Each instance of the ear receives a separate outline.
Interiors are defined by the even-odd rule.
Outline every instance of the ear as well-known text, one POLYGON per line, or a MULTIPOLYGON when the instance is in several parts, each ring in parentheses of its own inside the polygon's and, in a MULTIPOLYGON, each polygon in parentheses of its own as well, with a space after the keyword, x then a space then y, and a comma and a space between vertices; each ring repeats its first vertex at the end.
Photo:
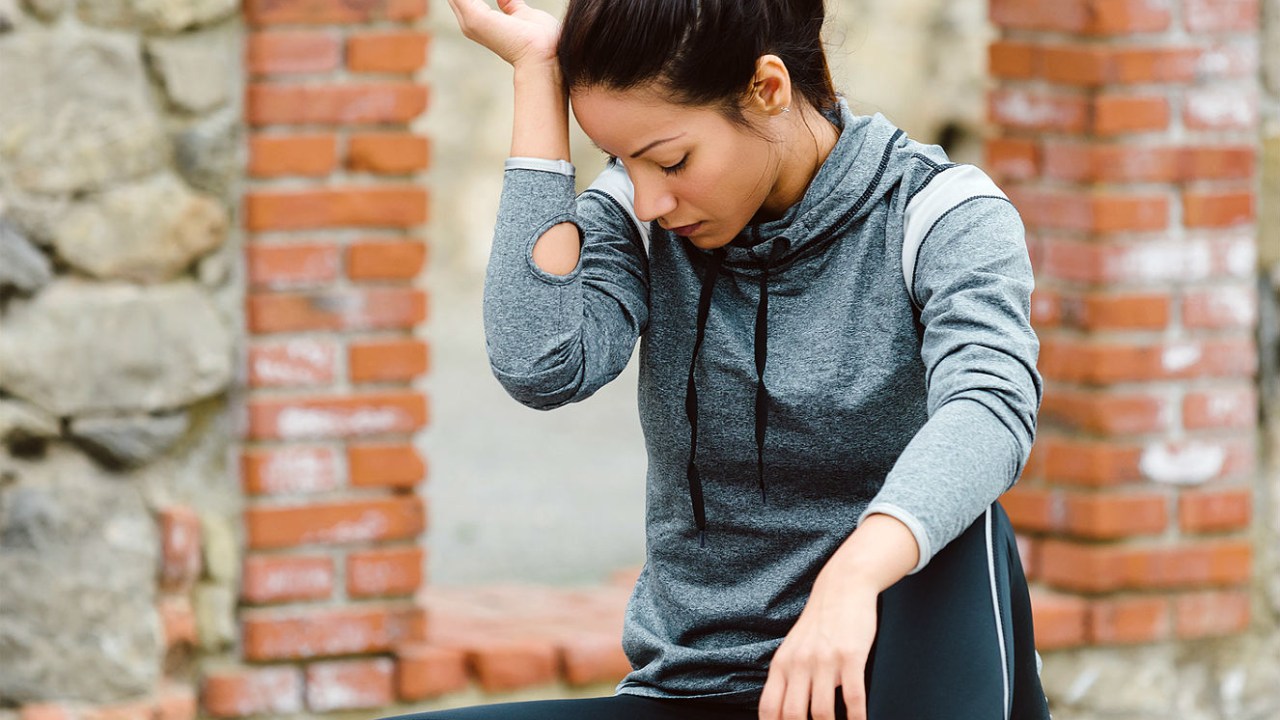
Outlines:
POLYGON ((782 60, 777 55, 767 54, 757 59, 756 67, 746 105, 750 109, 768 116, 773 116, 792 106, 792 88, 788 70, 782 60))

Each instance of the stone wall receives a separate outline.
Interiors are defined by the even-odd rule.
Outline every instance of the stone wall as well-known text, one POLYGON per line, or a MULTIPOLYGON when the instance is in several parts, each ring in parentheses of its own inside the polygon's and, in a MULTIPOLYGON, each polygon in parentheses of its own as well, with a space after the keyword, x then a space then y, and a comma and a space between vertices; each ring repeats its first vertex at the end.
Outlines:
POLYGON ((234 0, 105 1, 0 1, 0 376, 0 578, 0 707, 24 703, 33 714, 46 701, 162 711, 175 718, 195 715, 191 651, 196 642, 215 652, 232 640, 238 500, 227 462, 234 431, 227 407, 241 317, 237 238, 231 220, 237 203, 241 114, 238 6, 234 0))

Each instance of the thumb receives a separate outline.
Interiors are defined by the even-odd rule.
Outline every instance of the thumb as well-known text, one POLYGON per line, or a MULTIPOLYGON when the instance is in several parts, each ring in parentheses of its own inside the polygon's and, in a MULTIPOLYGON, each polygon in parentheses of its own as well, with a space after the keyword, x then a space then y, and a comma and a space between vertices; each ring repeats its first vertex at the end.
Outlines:
POLYGON ((498 0, 498 5, 501 10, 508 15, 513 15, 522 10, 528 8, 524 0, 498 0))

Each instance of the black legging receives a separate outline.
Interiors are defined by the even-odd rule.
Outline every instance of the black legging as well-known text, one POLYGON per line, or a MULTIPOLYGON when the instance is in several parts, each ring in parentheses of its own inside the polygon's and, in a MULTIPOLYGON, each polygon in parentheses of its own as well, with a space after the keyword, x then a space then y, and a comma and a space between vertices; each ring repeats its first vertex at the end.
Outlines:
MULTIPOLYGON (((866 669, 869 720, 1048 720, 1049 714, 1037 667, 1029 597, 1013 531, 1004 510, 996 503, 955 541, 948 544, 917 574, 908 576, 880 595, 877 636, 866 669)), ((400 716, 394 720, 757 720, 757 707, 684 699, 655 699, 619 694, 612 697, 499 704, 400 716)), ((843 717, 843 706, 837 697, 838 716, 843 717)))

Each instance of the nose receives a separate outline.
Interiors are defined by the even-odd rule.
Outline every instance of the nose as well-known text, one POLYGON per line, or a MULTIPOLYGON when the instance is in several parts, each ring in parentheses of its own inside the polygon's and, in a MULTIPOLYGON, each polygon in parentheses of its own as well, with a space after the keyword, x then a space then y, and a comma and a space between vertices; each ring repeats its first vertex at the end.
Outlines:
POLYGON ((674 211, 677 203, 673 194, 661 183, 650 180, 646 182, 634 182, 634 209, 639 220, 646 223, 651 222, 674 211))

